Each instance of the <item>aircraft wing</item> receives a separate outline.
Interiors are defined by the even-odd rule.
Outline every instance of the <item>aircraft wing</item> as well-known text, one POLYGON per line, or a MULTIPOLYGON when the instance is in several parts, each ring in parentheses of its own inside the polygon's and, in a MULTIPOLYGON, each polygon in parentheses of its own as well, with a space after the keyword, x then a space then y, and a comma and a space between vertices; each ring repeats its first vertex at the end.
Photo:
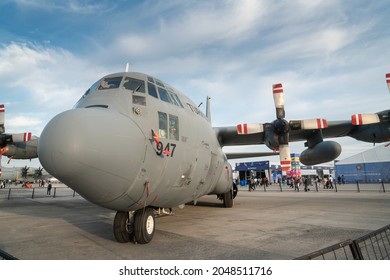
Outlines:
MULTIPOLYGON (((238 134, 236 126, 230 126, 228 127, 215 127, 214 130, 221 145, 222 146, 252 145, 265 144, 265 132, 256 133, 250 134, 238 134)), ((333 121, 328 123, 328 127, 321 130, 324 138, 332 138, 348 136, 356 127, 352 125, 351 121, 333 121)), ((289 136, 289 141, 292 142, 301 141, 305 141, 311 138, 316 135, 319 130, 311 130, 299 129, 297 130, 291 130, 289 136)))
MULTIPOLYGON (((300 157, 301 162, 307 165, 311 165, 330 161, 335 159, 341 152, 341 147, 337 142, 331 141, 324 141, 325 138, 335 138, 348 136, 360 141, 375 143, 390 141, 390 123, 387 118, 390 114, 390 110, 377 113, 376 114, 381 116, 381 121, 377 123, 370 123, 361 125, 355 124, 351 120, 339 121, 328 121, 326 127, 319 129, 294 129, 290 128, 288 135, 288 141, 291 142, 305 141, 305 146, 308 147, 307 151, 309 155, 305 156, 305 150, 300 157)), ((244 134, 240 134, 237 127, 232 126, 226 127, 215 127, 214 130, 221 146, 255 145, 264 144, 274 151, 279 151, 279 144, 278 140, 283 137, 276 133, 272 123, 266 123, 262 132, 244 134)), ((243 158, 248 156, 236 154, 238 155, 229 155, 228 159, 233 158, 243 158)), ((253 157, 262 156, 253 152, 253 157)))
MULTIPOLYGON (((221 145, 222 146, 252 145, 265 144, 265 132, 256 133, 252 134, 237 134, 237 127, 233 126, 227 127, 215 127, 214 130, 221 145)), ((349 134, 358 128, 352 124, 351 121, 332 121, 328 123, 328 127, 321 129, 324 138, 332 138, 349 136, 349 134)), ((292 142, 301 141, 305 141, 316 135, 318 130, 309 130, 300 129, 296 130, 291 130, 289 136, 289 141, 292 142)))
MULTIPOLYGON (((291 170, 291 160, 289 142, 301 141, 305 141, 304 145, 308 148, 300 154, 300 161, 306 165, 313 165, 331 161, 337 158, 341 152, 341 146, 337 142, 331 141, 324 141, 324 138, 333 138, 349 136, 360 141, 375 143, 390 141, 390 110, 386 110, 378 113, 362 114, 356 114, 352 115, 350 120, 344 121, 330 121, 320 118, 287 121, 285 117, 283 84, 280 83, 272 85, 272 89, 276 115, 276 119, 270 123, 241 123, 236 126, 222 127, 218 127, 214 128, 218 140, 221 146, 250 145, 264 144, 273 151, 279 151, 281 167, 283 172, 291 170)), ((386 81, 390 91, 390 73, 386 75, 386 81)))
POLYGON ((278 155, 278 153, 276 152, 238 152, 234 152, 230 153, 225 153, 227 159, 238 159, 255 157, 272 156, 278 155))
POLYGON ((264 133, 248 134, 241 135, 237 133, 237 127, 233 126, 228 126, 230 127, 215 127, 214 130, 217 136, 217 138, 221 146, 226 146, 247 145, 264 144, 264 133))

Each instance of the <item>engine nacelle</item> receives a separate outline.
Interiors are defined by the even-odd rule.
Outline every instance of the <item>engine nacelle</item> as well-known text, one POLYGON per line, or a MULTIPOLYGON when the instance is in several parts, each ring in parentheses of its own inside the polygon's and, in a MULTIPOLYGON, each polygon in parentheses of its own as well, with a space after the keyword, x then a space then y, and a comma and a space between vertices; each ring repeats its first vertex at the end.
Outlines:
POLYGON ((11 157, 14 159, 29 159, 36 158, 38 157, 37 150, 38 138, 35 137, 35 138, 29 141, 25 142, 19 142, 11 144, 9 144, 3 148, 2 148, 1 152, 3 156, 11 157))
POLYGON ((313 147, 307 149, 303 151, 300 155, 300 162, 306 165, 314 165, 332 161, 337 158, 340 154, 342 150, 341 146, 339 143, 332 141, 324 141, 317 144, 313 147))
POLYGON ((351 138, 352 137, 357 140, 366 142, 375 143, 380 143, 389 141, 390 137, 389 123, 387 122, 382 122, 377 124, 365 125, 357 126, 352 132, 348 134, 351 138))

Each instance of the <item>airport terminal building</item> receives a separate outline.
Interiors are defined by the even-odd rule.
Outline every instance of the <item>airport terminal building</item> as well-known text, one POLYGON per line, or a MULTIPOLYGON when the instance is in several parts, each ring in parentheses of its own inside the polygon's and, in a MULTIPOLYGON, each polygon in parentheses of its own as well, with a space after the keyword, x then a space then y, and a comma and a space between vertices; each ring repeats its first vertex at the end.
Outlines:
POLYGON ((363 183, 371 183, 390 182, 390 148, 389 144, 385 144, 358 154, 340 161, 336 161, 335 165, 336 177, 343 176, 345 183, 354 183, 358 182, 363 183))

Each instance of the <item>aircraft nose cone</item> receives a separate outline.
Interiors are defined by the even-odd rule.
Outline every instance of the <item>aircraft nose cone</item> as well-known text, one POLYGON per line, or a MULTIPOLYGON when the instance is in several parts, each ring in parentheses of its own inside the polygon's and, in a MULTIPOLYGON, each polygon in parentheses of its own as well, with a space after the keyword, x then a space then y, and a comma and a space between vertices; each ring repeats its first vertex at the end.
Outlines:
POLYGON ((90 201, 102 205, 117 198, 125 193, 137 175, 144 159, 146 144, 146 139, 139 127, 129 118, 125 116, 107 109, 89 108, 68 110, 53 118, 45 127, 40 137, 38 149, 39 160, 44 168, 52 175, 90 201))

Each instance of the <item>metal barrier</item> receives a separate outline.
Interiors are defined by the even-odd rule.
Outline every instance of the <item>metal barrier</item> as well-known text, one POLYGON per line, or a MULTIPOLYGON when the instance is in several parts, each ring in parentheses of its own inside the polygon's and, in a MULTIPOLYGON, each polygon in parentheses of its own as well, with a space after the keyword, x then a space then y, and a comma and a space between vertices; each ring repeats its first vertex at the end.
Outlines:
MULTIPOLYGON (((333 187, 329 188, 324 187, 323 183, 314 182, 308 186, 308 191, 315 192, 359 192, 357 193, 364 192, 376 192, 383 193, 390 192, 390 184, 381 182, 379 183, 361 183, 357 182, 352 184, 340 184, 333 182, 333 187)), ((289 186, 286 184, 271 183, 267 187, 264 185, 259 186, 255 188, 256 191, 271 192, 292 192, 296 191, 294 188, 289 186)), ((302 184, 298 187, 300 192, 304 192, 306 188, 302 184)), ((248 186, 241 186, 240 190, 249 190, 248 186)))
POLYGON ((330 260, 390 260, 390 225, 389 225, 372 232, 355 240, 347 240, 338 244, 333 245, 315 252, 296 258, 296 260, 313 260, 313 259, 330 260))
POLYGON ((0 189, 0 200, 3 199, 9 200, 19 198, 30 198, 32 199, 37 198, 52 197, 54 198, 59 197, 63 197, 72 196, 74 197, 78 195, 77 193, 68 187, 64 186, 59 187, 53 187, 49 193, 47 192, 47 188, 38 187, 28 188, 23 188, 19 187, 13 188, 6 188, 0 189))
POLYGON ((17 258, 0 249, 0 258, 3 260, 18 260, 17 258))
POLYGON ((358 250, 360 259, 369 260, 390 260, 390 225, 382 228, 357 239, 354 241, 358 250))

